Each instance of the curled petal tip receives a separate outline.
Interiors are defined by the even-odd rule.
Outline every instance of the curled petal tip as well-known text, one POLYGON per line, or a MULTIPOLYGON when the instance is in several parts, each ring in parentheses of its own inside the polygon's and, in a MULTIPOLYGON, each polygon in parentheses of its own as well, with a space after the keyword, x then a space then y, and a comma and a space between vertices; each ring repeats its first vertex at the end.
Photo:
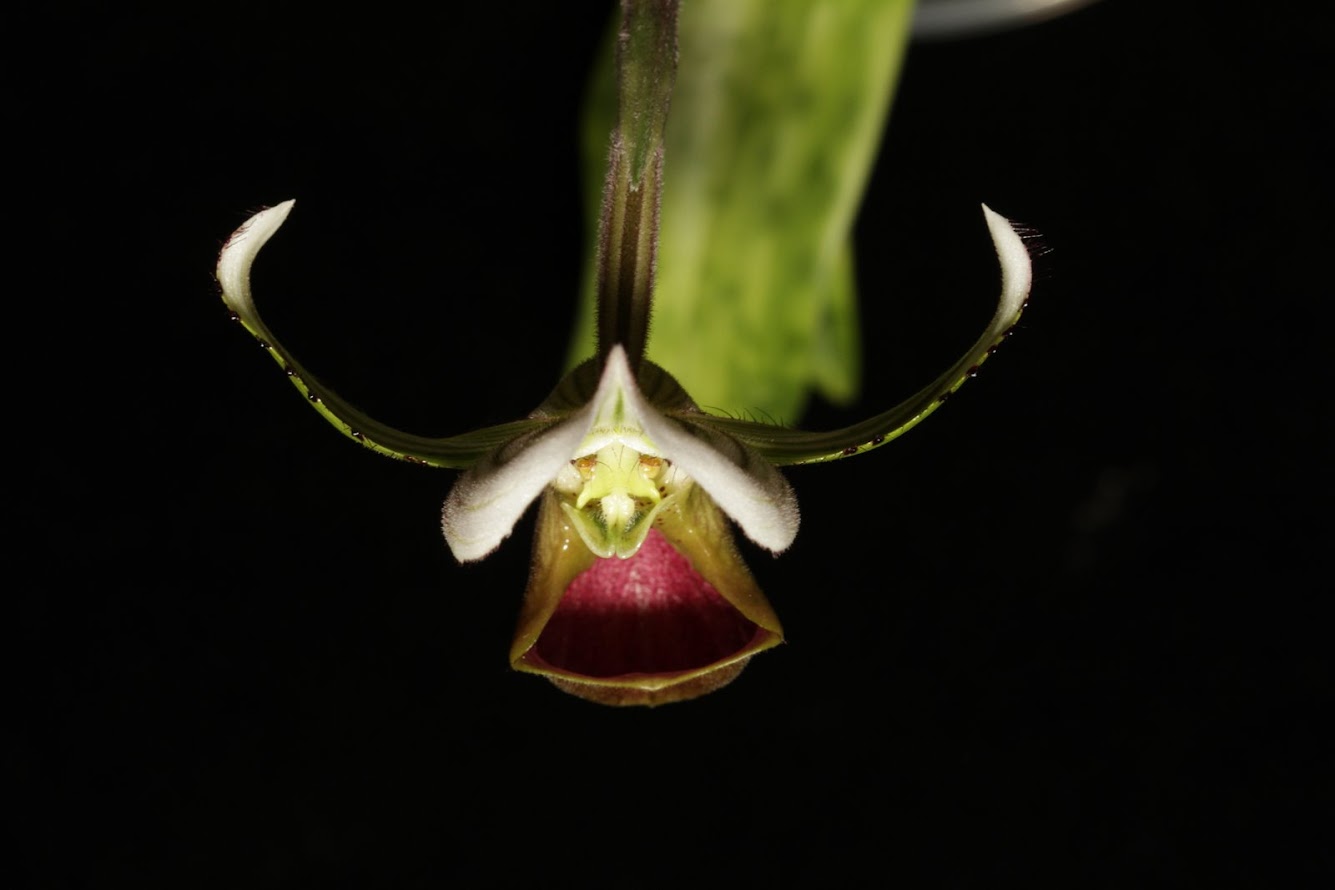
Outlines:
POLYGON ((250 315, 254 313, 249 280, 250 270, 259 252, 282 225, 296 202, 291 199, 255 214, 231 235, 220 252, 215 274, 221 287, 224 300, 232 310, 243 315, 250 315))
POLYGON ((1032 283, 1032 267, 1030 255, 1014 225, 1008 220, 984 204, 982 208, 994 245, 1001 268, 1002 278, 1002 290, 997 311, 997 317, 1018 315, 1030 291, 1032 283))

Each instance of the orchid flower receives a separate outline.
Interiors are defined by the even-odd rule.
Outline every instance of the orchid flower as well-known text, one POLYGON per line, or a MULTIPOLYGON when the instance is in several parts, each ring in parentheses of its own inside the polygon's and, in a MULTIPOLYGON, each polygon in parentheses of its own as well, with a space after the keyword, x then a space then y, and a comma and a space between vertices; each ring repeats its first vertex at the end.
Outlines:
POLYGON ((465 470, 443 504, 442 525, 447 544, 460 563, 481 559, 498 548, 534 501, 540 503, 531 572, 510 656, 513 668, 542 675, 573 694, 608 704, 657 704, 690 698, 723 686, 737 675, 752 656, 783 641, 783 627, 737 552, 729 522, 754 543, 778 555, 794 541, 800 523, 795 493, 776 467, 844 458, 874 449, 918 424, 970 378, 1012 329, 1026 303, 1031 277, 1028 253, 1014 226, 984 206, 983 210, 1001 266, 1001 295, 992 320, 968 352, 939 377, 900 405, 852 426, 829 432, 812 432, 704 412, 668 372, 644 357, 654 276, 658 206, 663 170, 662 139, 676 56, 675 3, 626 1, 620 39, 620 122, 613 134, 599 242, 598 352, 569 373, 533 412, 512 422, 442 439, 418 436, 384 425, 342 399, 299 364, 266 326, 255 307, 249 276, 256 256, 289 216, 292 200, 260 212, 240 227, 221 250, 216 273, 223 299, 235 318, 263 344, 308 402, 341 432, 376 452, 415 463, 465 470))

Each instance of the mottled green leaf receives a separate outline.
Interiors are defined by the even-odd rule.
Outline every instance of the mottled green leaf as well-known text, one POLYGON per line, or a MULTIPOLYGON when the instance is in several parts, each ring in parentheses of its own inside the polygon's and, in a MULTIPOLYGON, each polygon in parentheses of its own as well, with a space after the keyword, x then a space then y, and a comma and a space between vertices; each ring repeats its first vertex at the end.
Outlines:
MULTIPOLYGON (((671 372, 704 408, 796 419, 813 389, 838 402, 855 395, 860 369, 850 232, 889 107, 912 11, 910 0, 701 0, 683 5, 679 21, 679 67, 668 125, 654 311, 648 355, 671 372)), ((591 221, 595 219, 615 104, 610 49, 595 75, 584 130, 591 221)), ((594 327, 592 268, 570 359, 573 363, 591 353, 594 327)))

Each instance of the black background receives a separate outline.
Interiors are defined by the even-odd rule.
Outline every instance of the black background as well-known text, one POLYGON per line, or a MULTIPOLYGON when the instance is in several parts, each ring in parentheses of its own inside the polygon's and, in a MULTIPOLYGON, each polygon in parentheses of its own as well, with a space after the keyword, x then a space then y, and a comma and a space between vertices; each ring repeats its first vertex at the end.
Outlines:
POLYGON ((410 13, 391 4, 344 13, 283 3, 165 13, 67 11, 10 37, 37 40, 14 107, 11 223, 29 233, 11 264, 12 487, 24 526, 11 579, 22 666, 10 678, 23 717, 10 764, 35 801, 21 812, 34 886, 411 887, 469 884, 690 885, 872 881, 910 886, 1206 886, 1223 876, 1269 886, 1283 872, 1329 873, 1329 749, 1315 725, 1332 700, 1324 553, 1329 539, 1331 431, 1327 365, 1329 85, 1315 27, 1294 14, 1244 19, 1213 5, 1106 0, 1068 18, 1008 35, 913 47, 856 232, 868 367, 862 405, 812 408, 809 425, 842 424, 907 396, 969 344, 990 314, 997 272, 976 205, 982 201, 1044 233, 1031 309, 1008 347, 943 412, 874 456, 789 472, 804 509, 798 543, 777 560, 750 547, 747 558, 785 623, 789 640, 717 695, 656 710, 604 710, 508 670, 505 657, 527 566, 531 516, 494 558, 459 568, 440 539, 437 514, 453 475, 376 458, 333 433, 226 314, 210 279, 217 248, 250 211, 295 196, 299 205, 256 269, 258 298, 272 327, 309 368, 372 413, 406 429, 443 434, 520 416, 558 377, 584 252, 575 126, 585 82, 608 19, 606 4, 537 4, 410 13))

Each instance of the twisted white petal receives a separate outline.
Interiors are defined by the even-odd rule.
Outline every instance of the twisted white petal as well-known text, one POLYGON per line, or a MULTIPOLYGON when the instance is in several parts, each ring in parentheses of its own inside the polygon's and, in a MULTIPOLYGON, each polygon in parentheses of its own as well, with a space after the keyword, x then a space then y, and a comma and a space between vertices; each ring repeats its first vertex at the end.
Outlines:
POLYGON ((452 489, 444 505, 442 516, 442 530, 452 553, 461 562, 478 560, 493 552, 510 533, 527 508, 569 463, 586 434, 590 410, 586 408, 555 425, 520 437, 493 452, 461 476, 452 489))

